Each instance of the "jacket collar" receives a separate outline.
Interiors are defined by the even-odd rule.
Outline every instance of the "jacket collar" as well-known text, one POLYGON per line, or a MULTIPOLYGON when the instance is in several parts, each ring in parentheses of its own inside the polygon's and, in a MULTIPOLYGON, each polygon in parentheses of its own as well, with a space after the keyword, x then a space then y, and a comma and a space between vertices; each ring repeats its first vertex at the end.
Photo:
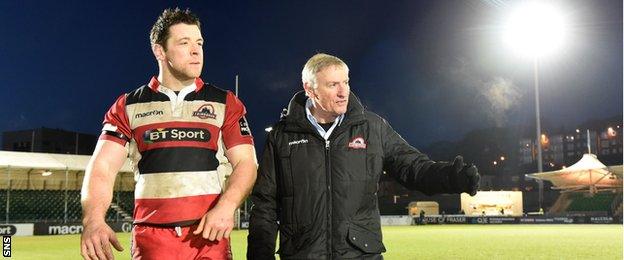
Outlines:
MULTIPOLYGON (((308 98, 303 90, 294 94, 289 103, 286 115, 282 120, 288 124, 286 125, 292 127, 296 125, 302 128, 308 128, 313 129, 313 127, 306 118, 305 105, 308 98)), ((351 90, 346 113, 342 123, 340 124, 343 126, 349 125, 363 120, 365 110, 358 97, 351 90)))

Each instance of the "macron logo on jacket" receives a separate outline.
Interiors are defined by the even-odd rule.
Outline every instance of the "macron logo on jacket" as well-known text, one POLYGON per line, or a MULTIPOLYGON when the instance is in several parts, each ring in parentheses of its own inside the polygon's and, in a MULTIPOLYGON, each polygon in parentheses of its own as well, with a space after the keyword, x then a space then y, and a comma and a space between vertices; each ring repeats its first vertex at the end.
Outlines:
POLYGON ((294 145, 303 144, 308 143, 308 139, 302 139, 300 140, 292 141, 288 143, 289 146, 294 145))

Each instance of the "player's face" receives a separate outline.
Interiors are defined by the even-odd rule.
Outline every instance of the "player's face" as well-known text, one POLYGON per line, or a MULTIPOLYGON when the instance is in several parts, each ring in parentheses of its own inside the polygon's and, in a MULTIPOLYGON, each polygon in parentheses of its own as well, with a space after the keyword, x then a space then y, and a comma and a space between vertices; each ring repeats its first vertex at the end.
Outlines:
POLYGON ((166 65, 173 76, 182 81, 192 80, 200 76, 203 64, 203 39, 199 27, 196 25, 192 25, 181 23, 169 27, 169 37, 166 42, 166 51, 164 51, 165 61, 166 65))
POLYGON ((316 103, 316 109, 320 109, 322 114, 325 114, 334 118, 343 114, 347 111, 348 100, 350 91, 348 71, 341 66, 332 65, 324 68, 316 74, 316 88, 307 88, 308 94, 316 103))

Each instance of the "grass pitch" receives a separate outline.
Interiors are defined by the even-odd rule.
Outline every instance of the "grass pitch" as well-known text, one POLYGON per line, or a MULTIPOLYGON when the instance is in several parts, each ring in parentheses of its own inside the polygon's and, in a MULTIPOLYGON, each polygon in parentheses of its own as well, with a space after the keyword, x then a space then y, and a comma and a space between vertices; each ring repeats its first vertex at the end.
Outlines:
MULTIPOLYGON (((559 225, 440 225, 383 227, 384 242, 387 251, 384 255, 385 259, 578 259, 623 259, 623 225, 583 225, 561 224, 559 225)), ((52 236, 12 237, 12 259, 80 259, 79 235, 60 235, 52 236)), ((234 231, 232 235, 232 248, 234 259, 245 259, 247 231, 234 231)), ((124 248, 124 252, 116 252, 116 259, 129 259, 129 251, 130 237, 128 233, 118 233, 118 237, 124 248)))

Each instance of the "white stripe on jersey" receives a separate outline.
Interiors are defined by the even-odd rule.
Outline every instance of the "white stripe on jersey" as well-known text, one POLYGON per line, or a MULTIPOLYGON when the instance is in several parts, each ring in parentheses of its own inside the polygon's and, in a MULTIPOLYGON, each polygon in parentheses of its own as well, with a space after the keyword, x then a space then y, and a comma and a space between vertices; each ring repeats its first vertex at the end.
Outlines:
POLYGON ((219 177, 216 171, 204 171, 200 172, 187 172, 163 173, 139 174, 137 180, 135 191, 135 199, 162 198, 174 198, 190 196, 213 194, 220 194, 222 190, 219 177))

